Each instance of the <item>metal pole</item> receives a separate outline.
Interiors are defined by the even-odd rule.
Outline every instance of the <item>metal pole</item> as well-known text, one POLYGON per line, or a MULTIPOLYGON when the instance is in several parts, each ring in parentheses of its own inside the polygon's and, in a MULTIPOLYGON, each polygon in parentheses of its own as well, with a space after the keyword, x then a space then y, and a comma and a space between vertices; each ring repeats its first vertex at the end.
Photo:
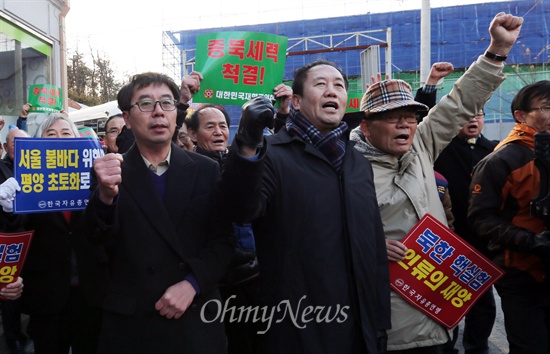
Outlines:
POLYGON ((421 17, 421 32, 420 55, 420 77, 421 85, 425 83, 428 77, 431 66, 431 15, 430 0, 422 0, 421 17))

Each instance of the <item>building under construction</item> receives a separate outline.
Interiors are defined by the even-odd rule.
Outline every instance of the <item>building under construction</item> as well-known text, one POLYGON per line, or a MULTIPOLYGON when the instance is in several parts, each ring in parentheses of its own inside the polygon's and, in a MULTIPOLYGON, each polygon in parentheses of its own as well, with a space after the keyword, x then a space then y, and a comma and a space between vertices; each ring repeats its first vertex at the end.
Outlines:
MULTIPOLYGON (((177 80, 194 69, 196 35, 214 32, 229 31, 249 31, 270 33, 289 37, 284 81, 291 81, 295 69, 318 58, 330 60, 339 64, 350 78, 350 93, 360 93, 373 75, 381 71, 389 77, 402 79, 408 82, 416 89, 420 84, 421 10, 391 12, 331 18, 183 31, 164 31, 163 36, 163 59, 165 71, 177 80)), ((489 39, 488 26, 495 14, 503 12, 526 17, 520 37, 506 60, 507 79, 486 105, 485 135, 493 139, 501 139, 508 133, 514 123, 509 104, 518 89, 529 83, 550 78, 548 66, 550 54, 550 39, 549 34, 550 6, 539 0, 522 0, 437 8, 431 9, 431 63, 442 61, 452 62, 457 71, 438 86, 438 96, 446 94, 454 82, 487 47, 489 39)), ((230 110, 234 125, 238 124, 238 110, 230 110)))

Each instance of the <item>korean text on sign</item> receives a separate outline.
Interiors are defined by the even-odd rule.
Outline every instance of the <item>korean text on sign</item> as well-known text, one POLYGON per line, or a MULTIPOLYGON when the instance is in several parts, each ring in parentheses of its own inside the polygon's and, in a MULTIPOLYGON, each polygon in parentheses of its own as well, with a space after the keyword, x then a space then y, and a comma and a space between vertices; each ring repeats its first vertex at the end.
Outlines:
POLYGON ((503 274, 501 270, 461 239, 444 225, 427 213, 402 241, 408 248, 404 260, 390 263, 390 275, 392 288, 406 300, 425 313, 450 329, 457 324, 477 299, 503 274))
POLYGON ((103 150, 97 140, 88 138, 61 139, 41 138, 16 138, 15 147, 15 176, 21 186, 21 191, 16 195, 14 212, 20 213, 77 210, 84 209, 88 201, 91 178, 91 169, 96 158, 104 155, 103 150))

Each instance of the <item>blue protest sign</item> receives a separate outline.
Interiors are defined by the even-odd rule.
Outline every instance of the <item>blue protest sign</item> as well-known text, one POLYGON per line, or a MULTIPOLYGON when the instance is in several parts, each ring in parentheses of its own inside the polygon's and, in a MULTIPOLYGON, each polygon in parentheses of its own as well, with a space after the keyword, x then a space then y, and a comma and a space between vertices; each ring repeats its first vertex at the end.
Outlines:
POLYGON ((95 158, 105 155, 98 140, 87 138, 27 138, 15 137, 14 175, 21 187, 21 191, 17 192, 14 204, 14 213, 18 214, 59 211, 69 211, 82 210, 86 207, 90 195, 91 169, 95 158))

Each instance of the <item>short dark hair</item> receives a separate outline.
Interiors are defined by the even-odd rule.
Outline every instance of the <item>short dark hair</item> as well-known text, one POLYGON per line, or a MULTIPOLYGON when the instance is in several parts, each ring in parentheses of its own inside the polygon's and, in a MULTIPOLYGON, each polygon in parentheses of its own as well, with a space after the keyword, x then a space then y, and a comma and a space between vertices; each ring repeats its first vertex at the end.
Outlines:
POLYGON ((160 73, 146 72, 147 73, 137 74, 132 77, 128 83, 121 88, 117 95, 118 106, 121 111, 129 111, 132 105, 131 101, 134 91, 152 85, 160 85, 164 84, 168 86, 173 95, 175 100, 179 102, 180 96, 180 92, 178 87, 172 79, 166 75, 160 73))
POLYGON ((195 110, 186 122, 188 128, 194 130, 195 132, 198 130, 200 123, 200 115, 202 110, 209 108, 214 108, 222 112, 225 118, 228 127, 230 126, 231 120, 229 115, 222 105, 218 105, 210 104, 201 105, 197 110, 195 110))
POLYGON ((121 114, 116 114, 112 116, 107 119, 104 126, 104 130, 107 131, 108 129, 108 125, 113 119, 118 118, 123 118, 123 115, 121 114))
POLYGON ((515 111, 521 111, 526 112, 532 109, 531 105, 533 100, 537 99, 541 99, 550 100, 550 80, 542 80, 537 82, 527 85, 520 89, 513 99, 511 105, 511 111, 513 117, 515 111))
POLYGON ((292 86, 293 93, 298 95, 303 96, 303 85, 307 78, 308 71, 314 67, 320 65, 326 65, 331 66, 338 70, 342 76, 345 82, 345 87, 347 91, 349 85, 347 77, 341 68, 336 64, 330 61, 322 59, 318 59, 297 69, 294 74, 294 80, 292 86))

